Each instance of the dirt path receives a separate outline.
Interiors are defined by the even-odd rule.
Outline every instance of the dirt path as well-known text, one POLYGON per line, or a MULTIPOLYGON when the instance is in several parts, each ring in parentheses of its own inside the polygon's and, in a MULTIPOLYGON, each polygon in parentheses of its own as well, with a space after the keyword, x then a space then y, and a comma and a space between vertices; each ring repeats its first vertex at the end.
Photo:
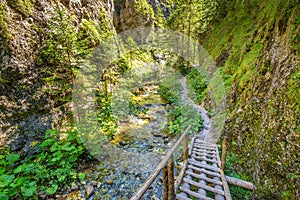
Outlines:
POLYGON ((182 102, 184 102, 188 104, 193 106, 193 107, 199 111, 201 117, 204 121, 203 124, 203 128, 199 133, 201 139, 204 140, 207 135, 212 133, 210 132, 211 126, 211 121, 207 114, 207 111, 201 106, 195 103, 188 95, 188 91, 186 81, 186 77, 183 77, 180 81, 183 88, 182 95, 181 93, 181 98, 182 102))

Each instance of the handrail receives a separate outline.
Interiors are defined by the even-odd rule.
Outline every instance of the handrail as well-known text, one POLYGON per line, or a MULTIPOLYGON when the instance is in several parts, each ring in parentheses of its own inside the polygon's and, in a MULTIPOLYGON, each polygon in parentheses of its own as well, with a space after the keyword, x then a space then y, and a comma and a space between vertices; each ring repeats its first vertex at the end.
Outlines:
MULTIPOLYGON (((173 161, 173 154, 175 150, 185 137, 184 143, 185 141, 183 153, 185 155, 187 155, 188 151, 188 144, 187 146, 188 138, 188 131, 190 130, 191 126, 192 125, 189 125, 181 136, 169 151, 167 154, 158 165, 152 173, 147 179, 144 183, 139 189, 131 198, 130 200, 137 200, 141 199, 144 194, 148 189, 150 186, 154 181, 159 174, 161 170, 167 166, 169 160, 169 166, 174 166, 173 161)), ((162 181, 169 184, 169 189, 165 184, 163 190, 163 191, 168 193, 170 195, 168 196, 173 196, 175 191, 174 190, 174 178, 173 169, 170 169, 170 167, 168 167, 168 171, 169 175, 168 176, 172 175, 173 176, 170 180, 166 181, 162 181)), ((187 159, 187 156, 184 156, 184 159, 187 159)))

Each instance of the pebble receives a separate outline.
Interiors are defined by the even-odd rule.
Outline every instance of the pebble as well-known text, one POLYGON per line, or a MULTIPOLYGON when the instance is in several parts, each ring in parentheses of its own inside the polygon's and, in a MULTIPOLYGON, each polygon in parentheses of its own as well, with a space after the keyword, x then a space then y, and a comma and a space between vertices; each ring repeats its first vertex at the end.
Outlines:
POLYGON ((112 185, 113 184, 113 180, 106 180, 106 182, 108 185, 112 185))
POLYGON ((94 189, 93 185, 88 185, 85 189, 87 197, 90 197, 91 195, 92 193, 93 195, 94 189))

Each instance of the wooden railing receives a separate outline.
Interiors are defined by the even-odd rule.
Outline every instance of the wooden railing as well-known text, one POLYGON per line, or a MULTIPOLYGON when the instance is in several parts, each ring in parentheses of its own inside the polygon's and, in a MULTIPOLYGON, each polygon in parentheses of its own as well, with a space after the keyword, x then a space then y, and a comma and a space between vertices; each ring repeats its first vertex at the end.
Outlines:
POLYGON ((190 130, 191 126, 192 125, 189 125, 181 136, 176 142, 171 149, 158 165, 156 168, 144 183, 139 189, 131 198, 131 200, 137 200, 141 199, 150 186, 154 181, 161 171, 162 171, 162 184, 163 190, 162 199, 165 200, 171 200, 175 199, 175 192, 178 188, 180 183, 182 180, 184 173, 185 170, 187 166, 187 161, 189 152, 188 149, 188 131, 190 130), (182 168, 177 178, 176 182, 174 182, 174 165, 173 154, 176 149, 178 146, 183 140, 183 159, 184 163, 182 168))

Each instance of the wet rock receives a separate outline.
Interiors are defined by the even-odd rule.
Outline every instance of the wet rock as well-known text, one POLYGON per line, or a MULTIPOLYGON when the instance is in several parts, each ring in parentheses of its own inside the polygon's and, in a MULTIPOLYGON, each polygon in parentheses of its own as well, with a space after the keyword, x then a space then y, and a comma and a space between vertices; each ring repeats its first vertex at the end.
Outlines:
POLYGON ((111 185, 113 184, 113 180, 109 179, 110 180, 106 180, 106 184, 111 185))
POLYGON ((87 197, 89 197, 94 193, 94 189, 93 185, 89 184, 85 189, 85 190, 87 197))
POLYGON ((78 190, 79 188, 77 184, 73 184, 75 185, 72 185, 71 190, 78 190))

